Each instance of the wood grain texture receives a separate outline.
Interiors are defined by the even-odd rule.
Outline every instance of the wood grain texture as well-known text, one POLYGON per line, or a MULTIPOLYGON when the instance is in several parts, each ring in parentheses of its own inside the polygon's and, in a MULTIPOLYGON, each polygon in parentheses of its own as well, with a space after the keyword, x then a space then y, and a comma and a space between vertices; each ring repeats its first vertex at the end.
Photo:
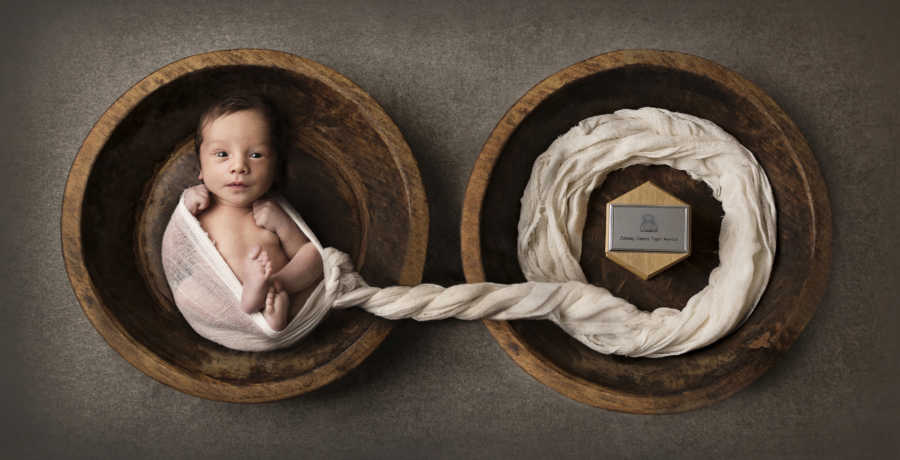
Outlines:
MULTIPOLYGON (((770 282, 754 314, 737 330, 710 346, 680 356, 656 359, 607 356, 591 351, 547 321, 484 322, 500 345, 529 374, 566 396, 593 406, 635 413, 669 413, 699 408, 733 395, 765 372, 790 347, 811 317, 825 290, 831 257, 831 212, 827 191, 812 152, 793 122, 761 89, 734 72, 703 58, 672 52, 648 50, 627 50, 608 53, 570 66, 538 83, 508 110, 487 139, 473 169, 466 192, 461 229, 463 266, 468 282, 490 281, 508 283, 525 281, 516 258, 516 229, 522 195, 534 160, 557 137, 584 118, 625 108, 659 107, 709 119, 733 135, 755 155, 772 183, 778 216, 778 248, 770 282)), ((718 264, 717 241, 722 210, 705 185, 692 180, 686 174, 663 166, 641 166, 613 172, 591 198, 581 261, 588 279, 648 311, 661 306, 677 307, 705 285, 710 271, 718 264), (604 203, 649 179, 693 206, 693 256, 648 281, 639 280, 603 257, 604 203)))
POLYGON ((65 190, 61 227, 63 251, 69 278, 86 315, 108 343, 133 365, 152 377, 183 392, 215 400, 239 402, 259 402, 291 397, 317 388, 343 375, 367 357, 389 333, 392 323, 355 309, 334 312, 308 336, 288 349, 263 353, 234 352, 204 339, 191 330, 174 305, 162 271, 160 251, 163 231, 184 187, 195 184, 198 168, 191 139, 198 117, 210 102, 231 93, 261 92, 275 101, 294 133, 278 189, 304 217, 323 243, 350 253, 365 278, 375 285, 416 284, 421 280, 428 234, 428 209, 417 165, 399 130, 382 108, 359 87, 333 70, 303 58, 272 50, 226 50, 188 57, 161 68, 132 87, 103 114, 84 141, 71 168, 65 190))
MULTIPOLYGON (((605 250, 606 257, 615 262, 645 281, 690 256, 690 235, 688 235, 688 252, 683 253, 617 251, 605 250)), ((610 204, 654 205, 665 206, 689 206, 688 204, 676 198, 648 180, 636 188, 608 202, 610 204)), ((610 226, 604 225, 606 232, 604 236, 604 241, 608 241, 610 226)), ((609 207, 606 206, 606 220, 609 221, 609 207)), ((688 208, 688 219, 690 219, 690 208, 688 208)))

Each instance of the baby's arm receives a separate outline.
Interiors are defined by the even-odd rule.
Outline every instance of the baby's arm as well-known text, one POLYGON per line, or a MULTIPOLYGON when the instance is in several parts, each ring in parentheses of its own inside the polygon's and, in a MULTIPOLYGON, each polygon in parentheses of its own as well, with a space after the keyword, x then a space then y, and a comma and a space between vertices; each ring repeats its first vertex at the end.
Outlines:
POLYGON ((322 277, 323 269, 320 255, 318 251, 312 243, 307 241, 294 255, 288 263, 278 272, 271 276, 272 282, 279 282, 288 293, 292 294, 298 292, 308 287, 318 280, 322 277))
POLYGON ((209 203, 209 191, 203 183, 186 189, 184 196, 184 203, 189 212, 193 215, 196 216, 208 207, 209 203))
POLYGON ((314 244, 310 242, 285 212, 273 201, 265 199, 253 202, 253 216, 257 225, 277 234, 285 251, 290 260, 281 270, 271 276, 269 280, 279 282, 285 290, 292 294, 308 287, 321 278, 323 269, 320 255, 314 244))

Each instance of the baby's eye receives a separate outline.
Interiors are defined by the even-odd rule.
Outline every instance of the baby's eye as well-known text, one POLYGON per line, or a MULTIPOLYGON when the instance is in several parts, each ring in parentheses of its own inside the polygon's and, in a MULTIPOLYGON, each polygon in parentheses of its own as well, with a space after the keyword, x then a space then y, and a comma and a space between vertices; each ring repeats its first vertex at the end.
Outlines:
POLYGON ((258 152, 255 152, 250 154, 250 158, 262 158, 263 156, 262 154, 258 152))
POLYGON ((228 156, 227 152, 223 151, 219 151, 215 153, 215 156, 220 158, 224 158, 228 156))

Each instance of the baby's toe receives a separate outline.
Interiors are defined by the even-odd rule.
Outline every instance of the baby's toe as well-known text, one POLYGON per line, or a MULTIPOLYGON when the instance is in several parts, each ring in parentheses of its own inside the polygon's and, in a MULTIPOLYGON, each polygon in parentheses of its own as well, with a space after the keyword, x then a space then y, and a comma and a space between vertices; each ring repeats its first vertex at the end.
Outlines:
POLYGON ((273 307, 274 307, 275 297, 276 297, 274 291, 271 289, 269 289, 266 295, 265 302, 265 309, 267 312, 271 312, 273 307))

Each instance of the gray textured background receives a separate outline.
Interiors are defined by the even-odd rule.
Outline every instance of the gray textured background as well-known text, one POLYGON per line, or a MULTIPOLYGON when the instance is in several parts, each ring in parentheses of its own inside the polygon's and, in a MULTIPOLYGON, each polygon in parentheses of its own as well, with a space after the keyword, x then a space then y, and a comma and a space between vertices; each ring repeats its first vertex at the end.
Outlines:
POLYGON ((182 0, 2 7, 2 53, 2 271, 3 435, 4 451, 41 457, 365 457, 526 458, 606 456, 621 457, 856 457, 891 452, 900 445, 893 426, 900 422, 897 259, 898 165, 898 15, 887 3, 848 2, 844 7, 815 1, 744 4, 649 2, 504 2, 445 4, 441 2, 261 2, 225 1, 213 8, 182 0), (568 65, 603 52, 625 48, 671 49, 710 58, 740 73, 767 91, 797 123, 818 159, 832 201, 835 233, 831 281, 818 311, 790 352, 768 373, 732 398, 699 411, 669 416, 635 416, 591 408, 562 397, 518 369, 479 322, 402 323, 370 358, 340 381, 293 400, 261 405, 240 405, 212 402, 184 395, 145 376, 108 347, 83 314, 67 280, 60 251, 59 220, 65 177, 82 140, 105 109, 134 83, 165 64, 196 53, 238 47, 272 48, 305 56, 342 72, 378 100, 404 133, 420 165, 431 208, 431 233, 425 280, 444 283, 461 282, 458 224, 466 178, 483 142, 506 109, 533 84, 568 65))

